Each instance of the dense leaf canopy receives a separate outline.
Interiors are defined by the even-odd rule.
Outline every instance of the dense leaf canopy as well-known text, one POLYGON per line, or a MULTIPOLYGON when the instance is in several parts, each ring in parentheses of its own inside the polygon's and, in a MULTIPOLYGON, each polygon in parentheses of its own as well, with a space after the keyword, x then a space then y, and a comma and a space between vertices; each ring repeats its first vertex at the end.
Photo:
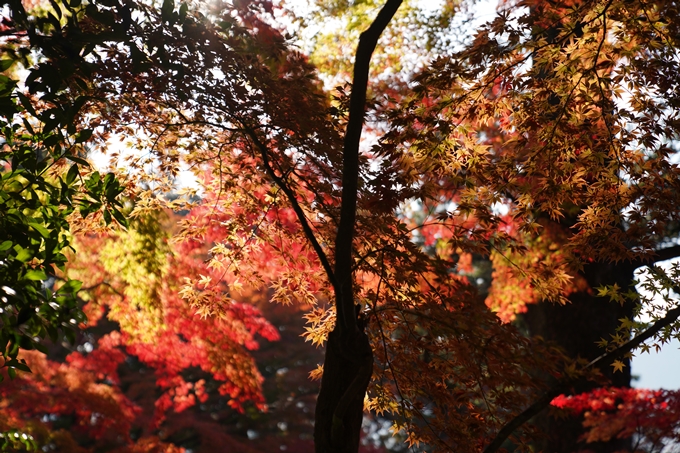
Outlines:
POLYGON ((3 383, 0 423, 7 448, 36 443, 62 451, 177 451, 179 443, 165 433, 176 415, 197 404, 206 409, 215 398, 239 412, 267 409, 262 372, 253 357, 260 345, 281 338, 261 301, 275 302, 306 319, 304 339, 327 349, 323 367, 305 363, 314 378, 322 377, 314 423, 316 452, 356 452, 364 407, 379 424, 387 420, 408 445, 433 451, 488 451, 542 447, 540 432, 556 435, 548 418, 526 423, 555 400, 564 417, 585 413, 582 425, 560 451, 575 451, 578 439, 607 451, 630 448, 629 436, 640 430, 649 449, 677 436, 677 394, 629 390, 625 368, 633 351, 678 338, 677 265, 665 270, 655 263, 678 255, 680 87, 680 7, 673 1, 606 0, 502 2, 489 22, 467 35, 454 35, 473 6, 445 3, 440 10, 426 10, 421 2, 318 2, 304 12, 263 1, 161 3, 75 0, 34 6, 10 1, 3 12, 0 123, 2 138, 0 337, 5 368, 13 381, 3 383), (149 406, 121 381, 149 371, 155 396, 149 406), (309 56, 281 30, 307 26, 321 30, 312 41, 301 41, 309 56), (108 157, 109 170, 97 172, 86 159, 100 152, 108 157), (638 288, 633 271, 647 265, 649 278, 638 288), (191 172, 196 181, 178 190, 177 177, 191 172), (62 339, 70 340, 71 353, 56 352, 62 339))

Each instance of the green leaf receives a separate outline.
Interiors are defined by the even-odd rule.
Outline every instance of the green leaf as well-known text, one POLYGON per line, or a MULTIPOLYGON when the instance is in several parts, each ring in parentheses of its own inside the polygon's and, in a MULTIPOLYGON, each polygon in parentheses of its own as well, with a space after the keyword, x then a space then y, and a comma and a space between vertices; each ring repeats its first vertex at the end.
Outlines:
POLYGON ((71 155, 67 153, 64 157, 68 158, 67 159, 77 163, 81 165, 83 165, 89 168, 90 164, 84 159, 80 157, 71 155))
POLYGON ((174 1, 172 0, 164 0, 163 3, 161 10, 161 17, 163 21, 173 22, 173 19, 174 1))
POLYGON ((0 59, 0 72, 3 72, 9 69, 15 62, 15 60, 11 59, 0 59))
POLYGON ((107 173, 103 181, 105 186, 107 186, 112 183, 115 179, 115 175, 114 174, 109 172, 110 173, 107 173))
POLYGON ((76 336, 74 331, 69 329, 68 329, 64 331, 64 336, 68 342, 72 345, 74 345, 76 342, 76 336))
POLYGON ((8 365, 19 370, 26 372, 31 373, 31 369, 25 363, 25 361, 20 361, 16 359, 12 359, 8 365))
POLYGON ((86 186, 89 188, 93 188, 97 186, 99 184, 100 180, 100 173, 96 171, 90 175, 86 182, 86 186))
POLYGON ((38 232, 45 238, 49 238, 50 236, 50 232, 43 226, 37 223, 33 222, 29 222, 28 225, 30 226, 38 232))
POLYGON ((23 94, 21 93, 17 93, 19 99, 21 104, 24 108, 29 113, 34 117, 37 117, 37 114, 29 98, 23 94))
POLYGON ((19 337, 19 344, 20 348, 27 350, 31 350, 35 349, 35 344, 36 344, 32 339, 32 338, 26 335, 23 335, 19 337))
POLYGON ((75 293, 81 289, 83 283, 77 280, 69 280, 57 290, 57 293, 62 294, 68 294, 75 293))
POLYGON ((20 192, 24 189, 24 185, 19 181, 17 180, 13 180, 6 183, 3 188, 4 192, 9 193, 16 193, 20 192))
MULTIPOLYGON (((57 116, 56 118, 50 118, 45 120, 42 132, 47 133, 55 129, 60 124, 60 120, 57 116)), ((48 146, 52 146, 50 145, 48 144, 48 146)))
POLYGON ((67 185, 71 185, 75 180, 79 174, 79 170, 77 165, 72 165, 67 173, 66 177, 66 181, 65 181, 67 185))
POLYGON ((48 350, 46 346, 42 343, 35 343, 32 345, 36 348, 35 349, 44 354, 47 355, 49 351, 48 350))
POLYGON ((31 369, 25 363, 17 362, 16 364, 12 365, 12 367, 17 369, 26 373, 30 373, 31 371, 31 369))
POLYGON ((13 116, 14 114, 19 112, 19 110, 12 100, 7 98, 0 98, 0 111, 5 117, 9 118, 13 116))
POLYGON ((0 252, 5 251, 11 248, 12 246, 12 242, 8 240, 3 242, 0 245, 0 252))
POLYGON ((82 129, 76 138, 75 142, 78 143, 82 143, 90 139, 93 133, 94 132, 90 129, 82 129))
POLYGON ((122 212, 117 209, 113 208, 115 209, 112 209, 112 213, 113 217, 117 220, 119 224, 127 228, 129 225, 128 221, 122 212))
POLYGON ((18 82, 4 75, 0 74, 0 93, 4 94, 5 99, 9 99, 10 94, 18 82))
POLYGON ((16 260, 24 263, 28 261, 34 257, 34 254, 30 251, 26 249, 25 249, 17 244, 14 248, 17 253, 15 257, 16 260))
POLYGON ((24 126, 31 135, 35 135, 35 133, 31 125, 27 119, 26 118, 22 118, 22 123, 23 121, 24 126))
POLYGON ((48 279, 46 278, 48 278, 46 274, 43 270, 36 269, 32 269, 28 271, 27 271, 25 275, 26 278, 30 280, 37 281, 43 281, 48 279))
MULTIPOLYGON (((50 134, 43 140, 43 144, 47 147, 56 147, 60 146, 60 145, 63 140, 63 138, 60 132, 61 131, 55 131, 55 133, 50 134)), ((58 156, 61 154, 57 154, 58 156)))
POLYGON ((20 311, 17 316, 17 326, 24 324, 35 314, 35 310, 32 307, 28 306, 24 306, 20 311))

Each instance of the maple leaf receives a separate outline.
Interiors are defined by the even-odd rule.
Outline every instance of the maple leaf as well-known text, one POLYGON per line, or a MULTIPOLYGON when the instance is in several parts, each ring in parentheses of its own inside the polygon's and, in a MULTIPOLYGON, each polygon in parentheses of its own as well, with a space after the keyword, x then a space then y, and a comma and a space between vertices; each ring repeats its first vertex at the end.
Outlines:
POLYGON ((317 381, 315 380, 320 380, 323 374, 323 365, 319 365, 316 369, 311 371, 309 374, 309 378, 312 380, 317 381))
POLYGON ((616 371, 622 372, 626 365, 622 362, 618 360, 615 360, 611 365, 614 369, 615 372, 618 372, 616 371))

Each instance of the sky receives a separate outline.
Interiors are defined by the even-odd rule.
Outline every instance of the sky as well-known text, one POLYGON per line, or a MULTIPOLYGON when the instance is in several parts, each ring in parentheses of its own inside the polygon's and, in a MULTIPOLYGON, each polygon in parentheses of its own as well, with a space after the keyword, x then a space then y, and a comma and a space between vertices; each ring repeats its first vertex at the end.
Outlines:
MULTIPOLYGON (((632 387, 656 389, 660 388, 671 389, 680 389, 680 342, 676 339, 668 343, 664 344, 658 352, 653 348, 647 353, 638 352, 632 361, 632 374, 634 378, 638 375, 639 379, 632 381, 632 387)), ((656 263, 657 266, 667 271, 671 275, 675 274, 672 270, 674 264, 680 263, 680 259, 675 259, 656 263)), ((643 282, 646 278, 641 268, 636 271, 636 279, 643 282)), ((637 286, 638 291, 643 293, 642 285, 637 286)), ((643 317, 644 322, 650 320, 643 317)), ((650 341, 646 342, 651 345, 650 341)))
POLYGON ((632 366, 632 372, 633 376, 639 376, 639 379, 632 382, 632 387, 656 389, 660 388, 671 389, 680 389, 680 342, 676 340, 663 346, 659 353, 652 352, 648 353, 640 354, 633 359, 632 366))

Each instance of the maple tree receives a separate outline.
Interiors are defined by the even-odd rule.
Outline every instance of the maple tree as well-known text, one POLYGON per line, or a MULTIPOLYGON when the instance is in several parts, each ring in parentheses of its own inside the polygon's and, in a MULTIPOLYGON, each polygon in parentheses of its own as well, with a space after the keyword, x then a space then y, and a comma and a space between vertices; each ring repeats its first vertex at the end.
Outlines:
POLYGON ((73 436, 25 422, 44 413, 73 417, 95 450, 105 444, 135 451, 175 448, 152 435, 130 440, 129 431, 139 410, 117 387, 117 373, 128 355, 153 370, 159 393, 151 423, 161 423, 170 409, 179 412, 207 398, 206 380, 238 410, 248 403, 264 409, 260 375, 249 351, 279 335, 257 308, 239 295, 270 289, 272 301, 305 307, 309 341, 326 347, 324 365, 311 374, 322 379, 313 426, 316 452, 357 452, 364 408, 390 417, 412 445, 425 445, 436 451, 488 451, 532 445, 555 451, 575 451, 580 437, 602 452, 630 447, 629 435, 640 426, 651 443, 673 437, 674 416, 633 423, 638 410, 658 400, 674 408, 674 396, 614 389, 595 390, 583 397, 559 398, 553 404, 587 413, 583 427, 580 420, 534 419, 559 395, 629 385, 628 356, 647 340, 664 341, 678 334, 680 308, 669 292, 676 287, 677 267, 667 272, 652 264, 677 255, 678 166, 674 162, 678 132, 678 23, 678 6, 672 1, 509 2, 459 50, 434 41, 438 32, 451 32, 451 6, 429 22, 431 63, 370 82, 370 61, 377 48, 377 68, 395 68, 397 54, 389 52, 400 27, 411 28, 419 7, 404 1, 317 4, 357 20, 349 30, 360 31, 355 58, 320 64, 324 54, 303 55, 275 28, 270 1, 201 4, 165 2, 159 7, 141 2, 58 2, 30 16, 20 2, 9 3, 11 14, 3 23, 6 55, 31 70, 23 86, 5 77, 3 204, 12 212, 0 250, 3 254, 3 355, 7 369, 34 369, 0 389, 12 404, 2 428, 21 428, 76 448, 73 436), (91 328, 104 321, 117 323, 90 353, 74 352, 60 365, 19 349, 44 348, 40 339, 61 335, 56 328, 86 320, 75 301, 76 281, 84 282, 84 310, 91 328), (351 70, 351 84, 327 93, 313 66, 351 70), (200 202, 192 188, 172 200, 165 196, 184 166, 199 177, 200 202), (81 158, 96 149, 112 157, 111 173, 102 177, 81 158), (167 208, 187 211, 170 239, 158 211, 167 208), (645 294, 635 290, 634 270, 651 264, 645 294), (365 120, 379 139, 373 147, 360 147, 365 120), (41 290, 48 274, 64 279, 55 293, 41 290), (491 264, 487 289, 469 278, 491 264), (112 152, 112 142, 122 137, 131 153, 112 152), (29 395, 51 393, 55 397, 38 406, 29 395), (77 252, 67 266, 64 251, 72 244, 77 252), (380 46, 377 41, 390 24, 396 27, 380 46), (623 400, 615 415, 607 397, 623 400), (634 320, 641 313, 652 315, 651 324, 634 320), (127 224, 126 232, 102 224, 127 224), (81 232, 75 243, 67 231, 81 232))

